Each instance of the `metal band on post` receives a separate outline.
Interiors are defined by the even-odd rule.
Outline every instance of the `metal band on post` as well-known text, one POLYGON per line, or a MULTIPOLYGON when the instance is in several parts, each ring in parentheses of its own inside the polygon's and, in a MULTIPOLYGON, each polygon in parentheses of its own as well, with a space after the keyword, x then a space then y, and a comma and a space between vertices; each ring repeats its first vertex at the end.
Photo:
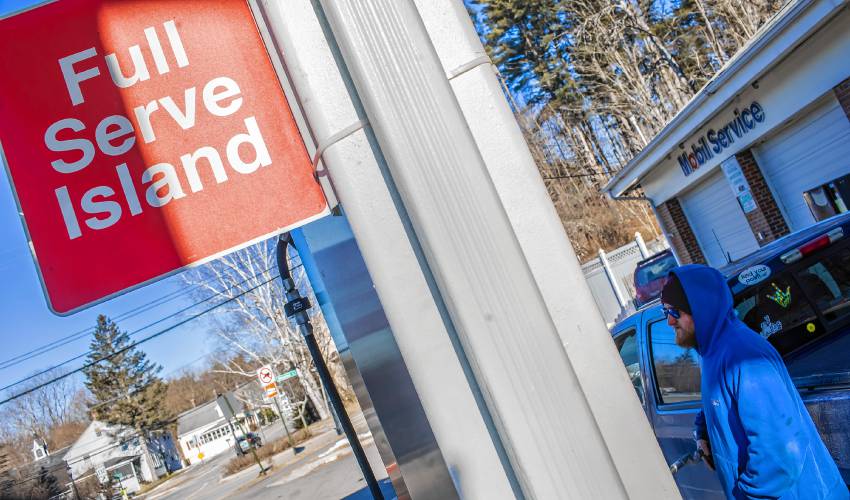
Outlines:
POLYGON ((319 144, 313 156, 312 161, 313 169, 315 171, 323 154, 329 147, 346 138, 359 130, 363 129, 369 123, 368 120, 364 119, 353 123, 327 138, 326 140, 319 144))

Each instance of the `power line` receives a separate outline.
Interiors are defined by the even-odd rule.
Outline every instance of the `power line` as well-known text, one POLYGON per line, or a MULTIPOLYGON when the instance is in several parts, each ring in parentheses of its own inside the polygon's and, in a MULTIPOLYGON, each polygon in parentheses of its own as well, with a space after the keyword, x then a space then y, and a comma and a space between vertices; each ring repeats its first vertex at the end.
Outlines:
MULTIPOLYGON (((78 368, 56 377, 43 383, 39 384, 20 393, 0 401, 0 406, 33 392, 59 380, 63 379, 71 375, 82 371, 98 363, 123 353, 139 345, 162 335, 179 327, 245 295, 246 294, 267 284, 280 276, 276 275, 271 278, 261 283, 239 293, 227 299, 220 303, 210 307, 201 312, 178 322, 166 328, 148 336, 109 355, 100 358, 85 364, 78 368)), ((90 352, 76 356, 57 365, 50 369, 40 372, 32 377, 46 373, 54 369, 86 356, 92 352, 90 352)), ((20 380, 1 389, 0 391, 8 389, 26 381, 30 378, 20 380)), ((156 321, 145 327, 143 329, 163 321, 169 317, 166 317, 156 321)), ((301 267, 303 263, 293 268, 301 267)))
MULTIPOLYGON (((44 345, 36 349, 13 358, 8 364, 4 364, 0 363, 0 370, 19 364, 73 342, 82 338, 94 331, 94 327, 90 327, 86 329, 75 333, 53 342, 44 345)), ((187 310, 208 301, 229 290, 223 292, 219 292, 171 314, 162 319, 167 319, 181 314, 187 310)), ((153 305, 128 316, 124 313, 111 319, 116 322, 135 316, 153 308, 153 305)), ((256 278, 270 271, 275 266, 272 266, 267 269, 255 275, 245 279, 238 284, 231 287, 237 286, 256 278)), ((137 333, 159 322, 159 321, 147 325, 134 331, 130 335, 137 333)), ((36 376, 56 368, 63 365, 60 364, 36 374, 28 377, 36 376)), ((215 279, 211 278, 195 286, 199 289, 205 283, 215 279)), ((185 291, 179 291, 183 294, 190 292, 192 289, 185 291)), ((166 302, 161 302, 159 305, 166 302)))
MULTIPOLYGON (((79 331, 43 345, 35 349, 0 362, 0 370, 15 366, 33 358, 80 339, 84 337, 93 331, 95 327, 90 327, 79 331)), ((116 322, 129 319, 191 292, 216 278, 212 277, 188 289, 178 290, 157 298, 112 318, 116 322)), ((255 278, 271 270, 275 266, 272 266, 252 277, 255 278)), ((197 305, 209 299, 205 299, 195 304, 197 305)))
MULTIPOLYGON (((93 405, 88 407, 89 411, 95 408, 121 400, 135 395, 148 389, 145 387, 121 395, 106 401, 99 402, 93 405)), ((172 369, 160 377, 163 379, 174 372, 191 365, 200 360, 208 356, 210 354, 204 354, 190 361, 172 369)))
MULTIPOLYGON (((240 286, 246 282, 256 278, 270 270, 270 268, 229 287, 228 289, 213 295, 164 317, 150 323, 128 334, 130 337, 164 321, 180 315, 185 312, 228 292, 234 288, 240 286)), ((86 356, 92 352, 87 350, 87 352, 71 358, 49 368, 28 376, 4 387, 0 388, 0 392, 26 381, 54 370, 86 356)))
MULTIPOLYGON (((15 356, 0 362, 0 369, 4 369, 19 364, 29 358, 27 356, 36 356, 44 353, 83 337, 95 329, 92 326, 60 338, 27 352, 15 356)), ((190 292, 192 289, 187 290, 179 290, 155 299, 114 317, 115 322, 131 318, 156 306, 161 305, 179 296, 190 292)))
POLYGON ((545 180, 551 180, 573 178, 595 177, 602 176, 609 177, 609 174, 598 172, 594 173, 574 174, 563 175, 547 176, 541 176, 545 180))
MULTIPOLYGON (((51 474, 63 469, 70 468, 71 465, 82 462, 95 456, 131 442, 136 439, 144 439, 143 435, 136 431, 128 427, 117 426, 119 431, 127 430, 130 433, 120 436, 112 436, 118 438, 117 442, 113 442, 95 450, 87 452, 86 454, 73 461, 62 460, 53 467, 48 467, 38 464, 38 461, 26 463, 12 469, 19 471, 27 467, 31 468, 30 472, 36 472, 36 475, 18 479, 11 479, 4 482, 0 481, 0 491, 5 487, 7 488, 16 486, 34 480, 40 479, 43 471, 51 474)), ((177 422, 177 417, 162 421, 144 431, 149 434, 153 431, 157 431, 165 429, 169 426, 177 422)), ((72 481, 79 481, 88 476, 77 478, 73 478, 72 481)), ((134 457, 139 457, 142 455, 134 455, 134 457)))

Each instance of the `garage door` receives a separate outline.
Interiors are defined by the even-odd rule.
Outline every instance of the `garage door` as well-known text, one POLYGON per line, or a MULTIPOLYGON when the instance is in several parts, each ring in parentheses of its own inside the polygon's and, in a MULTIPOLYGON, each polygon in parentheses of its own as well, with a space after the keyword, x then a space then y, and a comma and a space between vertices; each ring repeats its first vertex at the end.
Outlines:
POLYGON ((762 171, 782 208, 792 231, 812 225, 815 221, 803 197, 803 193, 842 176, 850 173, 850 122, 835 97, 830 94, 802 118, 766 141, 756 150, 762 171))
POLYGON ((757 250, 759 246, 726 178, 719 168, 717 171, 680 198, 683 209, 705 257, 708 264, 717 267, 727 264, 730 260, 737 260, 757 250))

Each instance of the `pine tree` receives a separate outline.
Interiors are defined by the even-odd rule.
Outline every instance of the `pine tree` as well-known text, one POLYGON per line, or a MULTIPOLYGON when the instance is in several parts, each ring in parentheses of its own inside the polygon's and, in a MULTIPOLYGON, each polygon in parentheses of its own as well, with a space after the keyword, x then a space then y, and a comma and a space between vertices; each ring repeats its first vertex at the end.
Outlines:
POLYGON ((137 431, 146 462, 153 467, 148 440, 150 431, 162 427, 170 420, 164 402, 167 387, 158 375, 161 370, 160 366, 147 360, 146 353, 132 345, 129 335, 104 315, 99 315, 86 363, 91 365, 83 371, 86 377, 85 384, 96 400, 90 407, 93 418, 109 424, 128 427, 137 431))

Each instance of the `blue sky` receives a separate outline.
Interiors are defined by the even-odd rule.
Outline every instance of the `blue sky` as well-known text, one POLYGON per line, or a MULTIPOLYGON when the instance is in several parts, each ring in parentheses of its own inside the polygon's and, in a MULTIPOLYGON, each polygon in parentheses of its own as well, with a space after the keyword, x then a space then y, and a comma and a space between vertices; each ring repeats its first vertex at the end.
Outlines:
MULTIPOLYGON (((197 299, 188 294, 179 274, 67 317, 59 317, 49 311, 39 283, 39 279, 17 211, 5 168, 0 168, 0 269, 0 377, 1 387, 87 351, 90 335, 22 363, 4 368, 7 360, 82 330, 94 326, 97 314, 115 317, 165 296, 174 298, 151 309, 119 323, 119 327, 131 332, 194 303, 197 299)), ((195 320, 145 344, 143 348, 152 360, 163 366, 165 376, 179 372, 187 363, 189 368, 202 364, 203 356, 211 352, 213 346, 203 320, 195 320)), ((42 1, 0 0, 0 16, 42 1)), ((136 336, 144 336, 164 327, 166 323, 141 332, 136 336)), ((66 367, 75 368, 83 364, 80 359, 66 367)))

